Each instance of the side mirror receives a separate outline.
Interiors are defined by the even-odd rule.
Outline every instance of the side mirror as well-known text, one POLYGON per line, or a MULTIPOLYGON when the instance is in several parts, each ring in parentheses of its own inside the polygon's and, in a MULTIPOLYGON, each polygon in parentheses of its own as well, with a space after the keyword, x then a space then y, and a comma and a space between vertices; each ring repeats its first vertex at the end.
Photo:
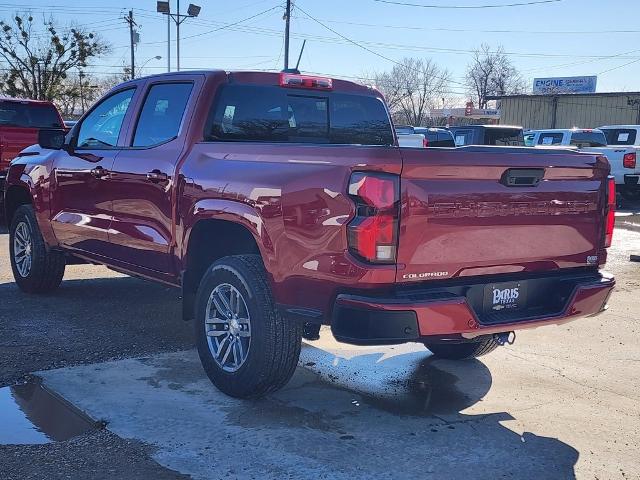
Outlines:
POLYGON ((65 133, 63 129, 40 129, 38 135, 38 143, 42 148, 49 149, 59 150, 63 148, 65 141, 65 133))

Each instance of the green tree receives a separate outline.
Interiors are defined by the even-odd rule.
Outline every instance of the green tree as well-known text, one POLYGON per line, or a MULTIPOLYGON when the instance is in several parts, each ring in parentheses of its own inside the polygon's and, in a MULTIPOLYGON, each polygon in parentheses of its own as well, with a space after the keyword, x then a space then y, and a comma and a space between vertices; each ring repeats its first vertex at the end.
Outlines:
POLYGON ((68 95, 78 95, 77 89, 70 85, 66 80, 69 75, 86 67, 90 59, 107 54, 110 46, 96 35, 81 28, 70 26, 59 29, 53 20, 43 20, 41 29, 36 23, 31 15, 16 15, 11 23, 0 20, 0 87, 5 94, 12 96, 54 101, 68 95))

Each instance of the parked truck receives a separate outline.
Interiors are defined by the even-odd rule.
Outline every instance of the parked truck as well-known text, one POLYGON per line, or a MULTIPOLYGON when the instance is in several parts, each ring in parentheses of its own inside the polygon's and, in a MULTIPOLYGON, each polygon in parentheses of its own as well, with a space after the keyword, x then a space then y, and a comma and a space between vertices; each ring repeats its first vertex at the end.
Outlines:
POLYGON ((97 262, 117 271, 180 288, 184 318, 193 321, 199 355, 207 375, 220 390, 235 397, 257 397, 284 386, 296 369, 302 338, 316 339, 321 325, 330 325, 335 338, 345 343, 374 345, 419 342, 441 358, 462 359, 482 355, 513 339, 513 331, 567 322, 604 311, 615 280, 603 270, 614 227, 613 182, 606 159, 602 155, 515 148, 400 149, 383 98, 377 90, 342 80, 285 73, 203 71, 165 74, 129 81, 113 89, 92 107, 65 137, 62 130, 41 131, 39 143, 24 150, 12 163, 7 178, 6 213, 10 220, 10 259, 16 283, 26 293, 50 292, 60 285, 67 263, 97 262))
MULTIPOLYGON (((607 146, 620 149, 624 148, 630 149, 630 153, 634 153, 633 158, 637 158, 639 152, 640 154, 640 125, 607 125, 598 128, 605 134, 607 141, 607 146)), ((636 200, 640 199, 640 165, 636 165, 633 171, 625 170, 622 174, 622 179, 617 178, 618 187, 626 198, 632 200, 636 200)), ((628 158, 629 165, 631 165, 631 154, 628 158)))
MULTIPOLYGON (((637 163, 637 152, 635 147, 617 143, 610 145, 608 138, 615 140, 615 133, 608 131, 608 137, 604 130, 598 129, 591 129, 574 128, 568 129, 532 130, 525 134, 532 146, 545 148, 554 147, 574 148, 584 152, 590 152, 605 155, 609 162, 611 169, 611 174, 615 179, 617 192, 625 199, 638 199, 640 191, 638 180, 640 176, 640 167, 637 163)), ((617 138, 625 138, 619 134, 617 138)))
POLYGON ((24 149, 38 141, 38 133, 40 129, 63 128, 63 121, 56 107, 50 102, 4 97, 0 97, 0 206, 2 201, 6 176, 10 161, 24 149))

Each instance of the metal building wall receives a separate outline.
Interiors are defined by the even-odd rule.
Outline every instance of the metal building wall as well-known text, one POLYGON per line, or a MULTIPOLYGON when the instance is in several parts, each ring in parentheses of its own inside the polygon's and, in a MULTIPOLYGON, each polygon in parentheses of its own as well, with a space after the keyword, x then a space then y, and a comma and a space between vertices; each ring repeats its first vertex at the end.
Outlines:
POLYGON ((617 94, 526 96, 505 97, 501 99, 501 124, 521 125, 525 128, 534 129, 553 128, 554 101, 557 102, 555 128, 570 128, 574 127, 593 128, 608 124, 636 124, 640 122, 640 94, 635 93, 630 94, 621 93, 617 94), (635 100, 637 105, 628 105, 635 100))

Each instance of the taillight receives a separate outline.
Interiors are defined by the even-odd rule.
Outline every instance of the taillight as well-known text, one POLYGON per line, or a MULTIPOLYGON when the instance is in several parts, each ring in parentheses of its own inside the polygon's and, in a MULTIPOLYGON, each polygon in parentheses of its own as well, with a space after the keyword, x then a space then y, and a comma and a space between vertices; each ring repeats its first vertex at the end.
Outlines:
POLYGON ((396 259, 398 230, 399 208, 399 176, 391 174, 356 172, 351 175, 348 192, 356 204, 356 217, 348 224, 348 244, 351 252, 358 257, 370 262, 381 263, 394 263, 396 259))
POLYGON ((425 136, 423 139, 423 147, 426 148, 429 146, 429 142, 427 138, 425 136))
POLYGON ((303 88, 307 88, 325 90, 331 90, 333 86, 331 78, 312 76, 288 73, 280 73, 279 84, 282 87, 303 88))
POLYGON ((624 168, 628 168, 635 169, 636 167, 636 154, 637 153, 633 152, 632 153, 628 153, 624 155, 623 160, 623 166, 624 168))
POLYGON ((604 247, 607 248, 611 246, 612 242, 615 220, 616 195, 615 180, 612 176, 608 177, 607 190, 607 196, 606 219, 605 230, 604 247))

